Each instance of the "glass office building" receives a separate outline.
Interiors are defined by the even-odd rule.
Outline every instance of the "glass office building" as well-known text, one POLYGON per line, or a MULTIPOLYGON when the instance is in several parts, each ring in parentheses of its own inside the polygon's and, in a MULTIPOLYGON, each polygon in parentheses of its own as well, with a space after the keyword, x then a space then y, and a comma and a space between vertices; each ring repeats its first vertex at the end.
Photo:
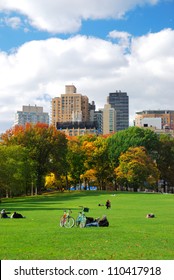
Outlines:
POLYGON ((108 95, 107 101, 111 106, 111 107, 115 109, 116 113, 116 124, 115 131, 118 131, 126 129, 129 127, 129 98, 126 92, 117 91, 115 92, 109 93, 109 97, 108 95))

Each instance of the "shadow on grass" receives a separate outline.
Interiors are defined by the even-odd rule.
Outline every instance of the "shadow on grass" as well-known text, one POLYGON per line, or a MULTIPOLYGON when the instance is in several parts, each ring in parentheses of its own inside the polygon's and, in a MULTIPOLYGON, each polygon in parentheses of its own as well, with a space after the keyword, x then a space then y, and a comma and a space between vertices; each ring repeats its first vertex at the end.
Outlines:
POLYGON ((0 205, 1 209, 5 208, 7 212, 8 211, 12 211, 10 210, 12 209, 23 211, 42 210, 44 211, 53 210, 69 210, 67 209, 76 210, 80 210, 79 205, 75 207, 61 207, 61 204, 71 201, 71 205, 73 200, 81 199, 83 197, 91 196, 95 197, 94 196, 98 197, 106 193, 107 192, 101 191, 76 191, 72 192, 66 192, 62 193, 58 192, 43 194, 44 195, 32 196, 21 197, 9 198, 3 199, 1 204, 0 205), (55 204, 55 207, 53 207, 53 204, 55 204))

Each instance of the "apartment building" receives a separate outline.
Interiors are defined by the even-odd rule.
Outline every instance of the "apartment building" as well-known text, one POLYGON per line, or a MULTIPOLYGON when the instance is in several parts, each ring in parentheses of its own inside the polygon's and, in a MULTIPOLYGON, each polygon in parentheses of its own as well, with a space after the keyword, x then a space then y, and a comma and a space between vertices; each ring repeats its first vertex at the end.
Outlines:
POLYGON ((49 124, 49 115, 47 112, 43 112, 43 107, 35 106, 37 105, 33 106, 29 105, 30 106, 24 106, 22 107, 22 111, 17 111, 16 115, 15 113, 15 118, 14 125, 21 125, 25 126, 27 122, 28 123, 33 123, 31 124, 42 123, 50 125, 49 124))
POLYGON ((60 95, 60 97, 56 97, 52 99, 52 116, 51 121, 52 125, 56 127, 59 130, 63 131, 66 135, 73 136, 88 134, 95 134, 97 127, 94 118, 95 105, 94 101, 90 104, 87 96, 77 93, 77 88, 73 85, 65 85, 65 93, 60 95))
POLYGON ((88 97, 83 95, 79 93, 77 93, 76 87, 73 85, 66 85, 65 88, 65 93, 60 95, 60 97, 56 97, 52 99, 52 108, 51 121, 52 125, 56 127, 57 123, 72 122, 76 122, 76 121, 80 122, 89 121, 88 99, 88 97))
POLYGON ((135 122, 135 126, 142 127, 153 127, 157 129, 167 129, 174 130, 174 111, 172 110, 143 110, 145 111, 137 112, 136 111, 135 122))
POLYGON ((113 107, 112 109, 110 104, 105 104, 103 111, 103 134, 110 134, 115 132, 116 124, 116 112, 114 108, 113 107))

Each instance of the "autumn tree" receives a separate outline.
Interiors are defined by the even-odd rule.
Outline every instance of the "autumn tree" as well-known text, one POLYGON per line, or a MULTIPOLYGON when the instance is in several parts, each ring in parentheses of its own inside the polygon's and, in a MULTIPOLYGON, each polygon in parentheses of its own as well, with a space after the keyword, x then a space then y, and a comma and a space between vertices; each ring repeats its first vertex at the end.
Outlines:
POLYGON ((143 147, 130 147, 126 152, 121 154, 119 158, 119 166, 115 169, 116 175, 117 180, 119 184, 127 186, 134 188, 135 192, 138 188, 144 187, 146 184, 146 188, 150 187, 155 186, 159 178, 159 171, 156 164, 153 159, 149 156, 145 148, 143 147))
POLYGON ((29 156, 33 163, 34 168, 35 172, 34 174, 35 176, 36 188, 39 192, 44 185, 44 177, 47 173, 52 171, 59 170, 59 174, 62 174, 66 162, 66 158, 67 140, 64 134, 58 131, 53 127, 49 127, 44 124, 39 124, 33 125, 28 123, 25 127, 17 126, 6 132, 2 137, 3 140, 6 145, 19 145, 26 148, 29 152, 29 156))
POLYGON ((129 127, 129 128, 122 131, 120 131, 114 134, 107 138, 109 150, 108 149, 110 162, 112 166, 113 167, 114 167, 118 166, 119 160, 119 156, 123 153, 127 151, 130 147, 136 147, 141 146, 145 147, 147 151, 152 157, 157 153, 154 152, 158 151, 159 147, 159 138, 157 134, 149 129, 147 129, 136 127, 129 127))
POLYGON ((89 186, 95 185, 95 183, 97 180, 96 174, 96 170, 94 169, 89 169, 85 171, 84 174, 81 175, 81 180, 83 180, 85 188, 85 189, 89 186))
POLYGON ((69 139, 68 144, 68 152, 67 157, 68 169, 68 173, 71 179, 71 183, 75 185, 79 184, 81 188, 82 179, 81 175, 85 172, 85 168, 84 164, 85 160, 85 153, 81 143, 77 137, 75 138, 73 138, 69 139))
POLYGON ((101 136, 98 136, 95 141, 91 142, 87 141, 84 141, 83 145, 84 151, 85 149, 86 157, 85 166, 87 170, 91 170, 93 172, 90 174, 95 174, 96 180, 98 185, 101 190, 103 189, 103 190, 107 188, 108 179, 110 175, 110 169, 108 155, 108 145, 106 141, 106 139, 101 136))

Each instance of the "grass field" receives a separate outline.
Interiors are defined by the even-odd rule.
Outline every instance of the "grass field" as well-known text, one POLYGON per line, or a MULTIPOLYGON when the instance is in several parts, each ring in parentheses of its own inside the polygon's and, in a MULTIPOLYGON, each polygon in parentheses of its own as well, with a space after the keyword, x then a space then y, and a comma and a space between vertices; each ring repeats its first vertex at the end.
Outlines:
POLYGON ((27 219, 0 219, 0 259, 3 260, 102 260, 174 260, 174 195, 170 194, 130 193, 112 193, 89 191, 85 192, 58 193, 32 197, 4 199, 0 205, 1 209, 5 208, 6 210, 11 212, 16 211, 22 213, 27 219), (90 210, 88 216, 98 217, 106 214, 111 225, 107 228, 79 228, 75 227, 68 229, 59 227, 59 221, 64 209, 72 208, 72 217, 77 217, 80 205, 87 206, 90 210), (98 206, 99 203, 104 204, 107 199, 110 199, 112 206, 111 210, 106 210, 104 206, 98 206), (155 214, 155 219, 145 219, 146 214, 151 212, 155 214))

